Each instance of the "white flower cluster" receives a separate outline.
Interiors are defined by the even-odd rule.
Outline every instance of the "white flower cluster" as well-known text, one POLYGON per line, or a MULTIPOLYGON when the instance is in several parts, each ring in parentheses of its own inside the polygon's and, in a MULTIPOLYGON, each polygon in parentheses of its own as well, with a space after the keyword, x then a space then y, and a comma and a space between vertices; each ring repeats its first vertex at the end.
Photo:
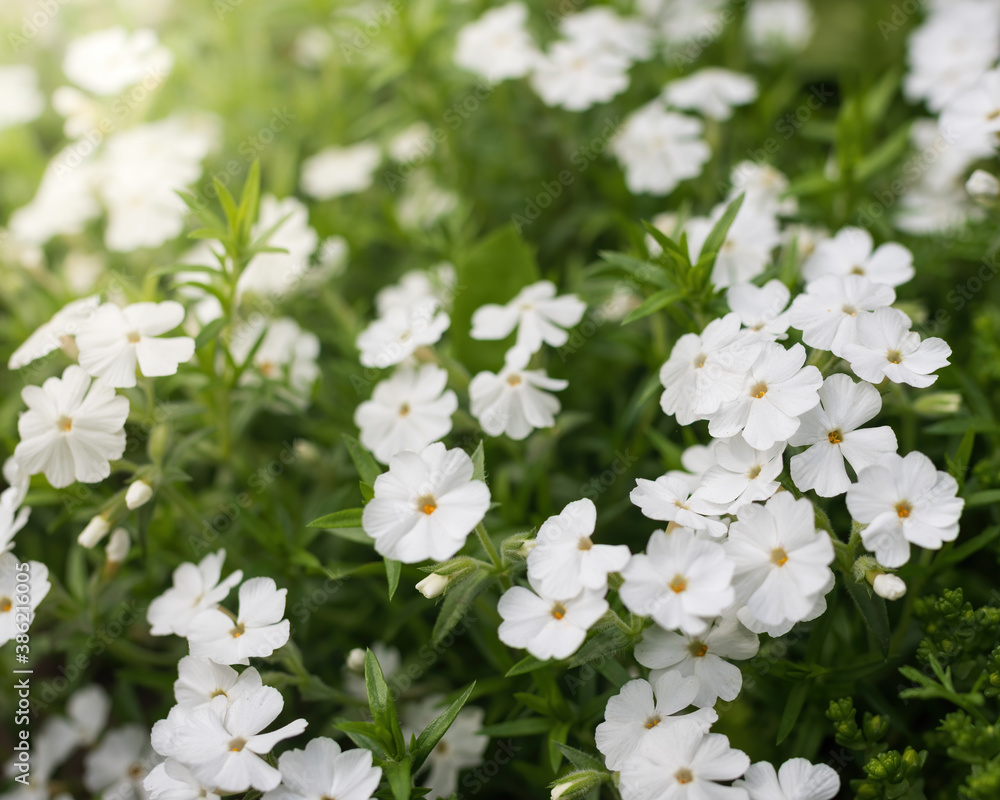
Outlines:
POLYGON ((982 210, 969 200, 992 201, 1000 192, 997 177, 981 170, 969 175, 973 163, 997 155, 1000 107, 1000 5, 972 0, 930 3, 924 20, 910 34, 907 51, 908 70, 903 85, 905 96, 914 103, 923 103, 936 117, 923 118, 913 125, 911 138, 918 153, 908 161, 904 176, 906 183, 895 224, 907 232, 918 234, 958 229, 968 220, 982 216, 982 210))
MULTIPOLYGON (((455 64, 492 82, 527 77, 544 104, 578 112, 609 101, 626 90, 630 83, 629 71, 635 63, 650 60, 660 46, 669 54, 676 45, 696 40, 702 47, 722 30, 721 17, 725 4, 670 0, 650 0, 639 4, 639 14, 625 18, 607 6, 589 8, 549 19, 561 35, 542 53, 528 29, 529 7, 516 1, 489 10, 459 32, 454 55, 455 64)), ((734 108, 754 102, 759 92, 751 76, 719 68, 706 68, 669 82, 659 97, 634 111, 614 133, 610 148, 624 169, 627 186, 633 193, 667 194, 682 180, 697 177, 711 155, 701 119, 681 112, 695 112, 713 121, 728 120, 734 108)), ((803 49, 812 33, 812 21, 808 6, 799 0, 787 0, 775 9, 773 0, 762 0, 747 17, 747 36, 754 49, 769 56, 803 49), (774 25, 775 18, 787 17, 790 23, 774 25)))

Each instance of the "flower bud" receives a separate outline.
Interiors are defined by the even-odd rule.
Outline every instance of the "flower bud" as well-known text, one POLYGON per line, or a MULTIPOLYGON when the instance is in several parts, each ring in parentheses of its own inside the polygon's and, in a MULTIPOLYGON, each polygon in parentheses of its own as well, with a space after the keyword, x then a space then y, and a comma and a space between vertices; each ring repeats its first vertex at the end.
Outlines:
POLYGON ((366 654, 364 650, 360 648, 354 648, 349 653, 346 660, 347 667, 354 672, 359 673, 363 673, 365 668, 365 662, 366 654))
POLYGON ((965 185, 966 190, 973 199, 981 201, 996 198, 1000 193, 1000 181, 993 175, 981 169, 977 169, 972 174, 967 181, 965 185))
POLYGON ((608 775, 592 770, 586 770, 569 774, 551 788, 550 800, 571 800, 582 797, 600 784, 606 779, 608 775))
POLYGON ((149 483, 143 480, 136 480, 129 486, 125 496, 125 502, 128 509, 133 510, 147 503, 153 495, 153 490, 149 483))
POLYGON ((432 573, 417 583, 415 588, 426 598, 431 599, 438 596, 444 592, 450 579, 437 573, 432 573))
POLYGON ((888 600, 897 600, 904 596, 907 590, 907 587, 904 581, 895 575, 885 573, 875 576, 872 586, 875 594, 888 600))
POLYGON ((87 548, 92 548, 103 539, 105 535, 109 532, 110 526, 107 518, 102 515, 97 515, 90 520, 78 537, 78 543, 87 548))
POLYGON ((960 393, 943 391, 921 394, 913 402, 912 407, 917 414, 923 416, 939 416, 955 414, 960 409, 962 399, 960 393))
POLYGON ((109 563, 120 563, 124 561, 130 549, 130 538, 126 529, 122 528, 117 528, 111 535, 106 550, 107 559, 109 563))
POLYGON ((517 552, 522 558, 526 559, 530 553, 538 543, 536 539, 528 539, 523 542, 517 552))

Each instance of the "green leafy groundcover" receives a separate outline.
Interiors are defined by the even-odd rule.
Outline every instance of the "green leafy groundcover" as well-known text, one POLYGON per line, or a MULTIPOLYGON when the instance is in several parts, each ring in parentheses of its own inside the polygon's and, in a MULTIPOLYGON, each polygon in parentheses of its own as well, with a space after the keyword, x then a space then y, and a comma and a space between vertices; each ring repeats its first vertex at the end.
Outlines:
MULTIPOLYGON (((1 749, 12 758, 6 797, 145 797, 143 781, 161 759, 150 748, 149 731, 174 708, 178 663, 190 650, 184 636, 151 634, 151 603, 171 587, 173 570, 225 549, 223 573, 272 579, 284 597, 288 634, 270 654, 249 658, 263 684, 281 692, 276 727, 304 718, 307 731, 264 751, 268 765, 319 736, 372 752, 378 797, 734 797, 746 794, 689 794, 677 770, 650 795, 633 794, 595 745, 608 702, 629 681, 651 677, 634 652, 656 623, 622 601, 620 573, 608 576, 610 607, 568 657, 548 660, 500 641, 498 601, 513 586, 527 586, 526 556, 541 524, 581 498, 597 506, 596 542, 642 552, 667 522, 648 518, 628 499, 637 482, 681 469, 684 450, 713 439, 703 418, 685 426, 661 409, 659 372, 682 336, 699 333, 730 309, 712 270, 737 237, 738 218, 765 201, 732 179, 744 162, 778 169, 782 233, 751 278, 802 292, 804 264, 818 241, 850 226, 912 251, 914 277, 896 288, 896 300, 922 338, 947 341, 952 355, 930 389, 882 380, 879 425, 892 427, 900 455, 918 451, 953 478, 964 504, 958 537, 933 550, 915 546, 898 570, 879 565, 844 502, 795 485, 786 449, 778 492, 815 506, 815 529, 834 544, 826 612, 760 642, 755 656, 737 661, 743 690, 718 704, 712 730, 755 762, 802 758, 834 769, 844 798, 1000 798, 1000 597, 997 586, 1000 484, 1000 320, 996 191, 964 192, 973 168, 996 172, 995 137, 936 186, 926 178, 951 156, 917 133, 943 105, 906 87, 931 45, 915 36, 952 5, 841 0, 812 5, 812 38, 784 51, 776 38, 763 56, 748 32, 756 3, 701 3, 706 18, 680 36, 666 2, 604 3, 631 20, 661 9, 650 57, 636 60, 621 91, 580 111, 548 105, 530 79, 491 80, 455 64, 460 31, 498 3, 421 0, 356 5, 300 0, 43 3, 20 0, 0 7, 3 63, 32 69, 41 104, 32 112, 31 86, 0 110, 0 351, 5 359, 70 301, 98 294, 104 304, 180 301, 187 319, 171 336, 191 336, 193 354, 170 372, 116 390, 128 403, 124 445, 102 479, 55 481, 8 471, 0 537, 13 548, 0 579, 1 749), (432 276, 443 262, 455 269, 439 304, 450 314, 447 333, 415 352, 418 362, 441 366, 459 402, 441 441, 471 458, 472 478, 489 486, 489 508, 454 557, 405 563, 376 553, 364 508, 379 498, 385 465, 362 442, 354 411, 394 369, 359 363, 358 335, 383 314, 375 294, 415 269, 432 276), (470 382, 480 371, 499 372, 514 341, 475 338, 473 314, 542 279, 587 304, 563 342, 536 353, 530 367, 567 381, 553 422, 517 439, 495 433, 470 407, 470 382), (693 175, 657 193, 637 190, 615 154, 630 116, 672 82, 711 65, 750 76, 758 89, 726 119, 699 118, 708 153, 693 175), (83 86, 98 57, 75 69, 64 58, 75 38, 115 26, 152 30, 172 57, 105 93, 83 86), (308 190, 305 163, 325 147, 374 146, 374 166, 356 154, 333 173, 362 172, 360 182, 332 193, 308 190), (216 131, 193 169, 142 168, 201 125, 216 131), (189 113, 208 117, 155 139, 147 154, 121 157, 125 133, 189 113), (20 564, 31 564, 37 608, 29 628, 15 621, 27 574, 20 564), (280 318, 299 326, 270 362, 264 335, 280 318), (937 202, 948 222, 919 228, 900 220, 937 202), (871 583, 886 572, 906 582, 905 596, 883 600, 871 583), (419 122, 418 148, 394 157, 390 141, 419 122), (711 215, 695 249, 689 222, 711 215), (249 290, 241 280, 256 264, 269 264, 249 290), (49 205, 40 201, 43 173, 52 175, 49 205), (205 298, 217 309, 211 322, 198 315, 205 298), (18 214, 33 203, 36 223, 18 214)), ((0 451, 14 454, 31 390, 78 362, 71 327, 41 360, 0 373, 0 451)), ((599 3, 532 3, 523 25, 539 48, 549 48, 565 20, 599 3)), ((825 375, 853 374, 848 361, 813 348, 808 364, 825 375)), ((778 4, 766 13, 775 26, 794 11, 778 4)), ((238 629, 236 588, 222 603, 238 629)), ((804 338, 793 326, 783 348, 804 338)))

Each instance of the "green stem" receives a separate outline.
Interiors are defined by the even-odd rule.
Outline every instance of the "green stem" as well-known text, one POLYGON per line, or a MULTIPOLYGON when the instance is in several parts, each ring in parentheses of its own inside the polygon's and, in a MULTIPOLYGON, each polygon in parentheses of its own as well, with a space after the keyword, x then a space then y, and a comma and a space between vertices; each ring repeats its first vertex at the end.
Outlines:
POLYGON ((485 550, 489 556, 492 563, 500 575, 502 583, 505 589, 510 588, 511 584, 509 577, 506 575, 500 555, 481 521, 476 527, 476 533, 485 550))

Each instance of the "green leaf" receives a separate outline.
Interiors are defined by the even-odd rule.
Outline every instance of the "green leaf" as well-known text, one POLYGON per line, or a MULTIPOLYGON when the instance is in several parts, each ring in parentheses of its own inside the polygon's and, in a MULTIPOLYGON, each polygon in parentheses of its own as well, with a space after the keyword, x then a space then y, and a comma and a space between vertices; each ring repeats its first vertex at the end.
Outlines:
POLYGON ((685 297, 685 293, 670 289, 663 289, 646 298, 640 305, 628 313, 621 322, 623 326, 648 316, 671 304, 681 300, 685 297))
POLYGON ((252 226, 257 217, 260 194, 261 170, 259 159, 255 159, 251 165, 248 174, 241 196, 239 210, 236 216, 236 232, 244 241, 248 240, 252 226))
POLYGON ((878 642, 883 655, 887 655, 890 641, 890 628, 885 600, 869 592, 864 585, 847 578, 844 582, 845 587, 878 642))
POLYGON ((547 666, 553 662, 549 661, 540 661, 531 655, 525 657, 514 665, 506 672, 505 677, 511 677, 516 675, 525 674, 547 666))
POLYGON ((375 726, 371 723, 355 721, 338 722, 334 727, 344 732, 358 746, 369 750, 379 759, 389 759, 389 754, 384 743, 380 740, 375 726))
POLYGON ((563 755, 559 745, 564 744, 568 736, 570 723, 564 722, 556 725, 551 729, 548 742, 549 750, 550 765, 553 772, 557 771, 562 761, 563 755))
POLYGON ((213 320, 203 327, 195 339, 195 350, 199 349, 209 342, 215 340, 228 321, 225 317, 221 317, 213 320))
POLYGON ((329 529, 348 528, 362 528, 362 521, 363 509, 359 508, 347 509, 322 516, 307 524, 307 527, 314 528, 325 528, 329 529))
POLYGON ((362 481, 369 486, 374 486, 375 480, 382 472, 382 470, 371 454, 352 436, 344 433, 343 437, 348 449, 350 457, 356 468, 362 481))
POLYGON ((698 256, 699 266, 703 261, 706 273, 710 273, 714 265, 718 253, 724 244, 730 228, 743 203, 744 195, 741 194, 729 204, 724 212, 709 234, 702 246, 698 256))
POLYGON ((393 794, 394 800, 409 800, 412 788, 410 759, 406 757, 399 761, 384 763, 382 767, 393 794))
POLYGON ((881 140, 879 144, 868 153, 855 168, 855 176, 857 180, 864 181, 886 170, 906 153, 911 145, 910 138, 910 123, 906 122, 890 136, 881 140))
POLYGON ((366 651, 365 664, 365 682, 369 705, 375 726, 381 738, 393 745, 392 756, 399 758, 405 754, 405 744, 392 695, 386 683, 382 670, 374 653, 370 649, 366 651))
POLYGON ((217 178, 213 178, 213 184, 221 205, 228 221, 235 227, 235 221, 237 217, 237 207, 235 199, 225 184, 221 183, 217 178))
POLYGON ((453 630, 466 615, 477 597, 496 580, 497 576, 485 570, 479 570, 467 578, 461 579, 456 585, 450 586, 440 607, 440 611, 432 632, 432 643, 436 646, 453 630))
POLYGON ((778 728, 776 744, 780 745, 790 734, 802 711, 808 691, 808 682, 803 680, 795 685, 788 694, 786 702, 778 728))
POLYGON ((585 643, 569 662, 571 668, 580 666, 596 659, 603 659, 629 649, 633 642, 633 638, 617 627, 611 627, 602 631, 585 643))
POLYGON ((468 700, 476 684, 472 682, 457 699, 453 702, 422 731, 417 738, 416 745, 412 753, 414 771, 419 771, 424 762, 450 727, 468 700))
POLYGON ((538 735, 547 732, 552 725, 549 719, 538 717, 528 717, 485 726, 479 731, 483 735, 493 737, 513 737, 538 735))
POLYGON ((974 493, 965 498, 966 508, 978 507, 986 505, 992 505, 1000 502, 1000 490, 988 490, 974 493))
POLYGON ((947 465, 950 473, 956 480, 958 484, 960 494, 964 486, 964 482, 975 440, 976 430, 969 428, 964 434, 955 454, 954 458, 946 456, 947 465))
POLYGON ((473 479, 486 482, 485 475, 484 441, 481 439, 472 455, 472 460, 474 468, 473 479))
POLYGON ((562 743, 556 743, 557 747, 572 765, 578 769, 587 770, 606 771, 603 759, 597 756, 592 755, 562 743))
POLYGON ((643 221, 643 226, 647 233, 659 244, 662 249, 664 254, 673 259, 681 268, 688 268, 691 266, 689 253, 662 231, 654 225, 647 221, 643 221))
POLYGON ((369 545, 373 544, 374 540, 365 533, 361 527, 355 528, 332 528, 328 529, 329 533, 345 540, 357 543, 369 545))
POLYGON ((480 306, 491 303, 504 303, 510 300, 524 287, 537 281, 540 277, 533 248, 523 240, 514 227, 509 224, 498 229, 478 242, 467 253, 456 256, 457 282, 450 332, 453 356, 473 373, 483 369, 496 370, 503 362, 509 343, 505 341, 490 342, 473 340, 469 335, 472 315, 480 306))
POLYGON ((388 584, 388 596, 391 601, 398 587, 401 571, 401 562, 387 558, 385 560, 385 568, 388 584))

